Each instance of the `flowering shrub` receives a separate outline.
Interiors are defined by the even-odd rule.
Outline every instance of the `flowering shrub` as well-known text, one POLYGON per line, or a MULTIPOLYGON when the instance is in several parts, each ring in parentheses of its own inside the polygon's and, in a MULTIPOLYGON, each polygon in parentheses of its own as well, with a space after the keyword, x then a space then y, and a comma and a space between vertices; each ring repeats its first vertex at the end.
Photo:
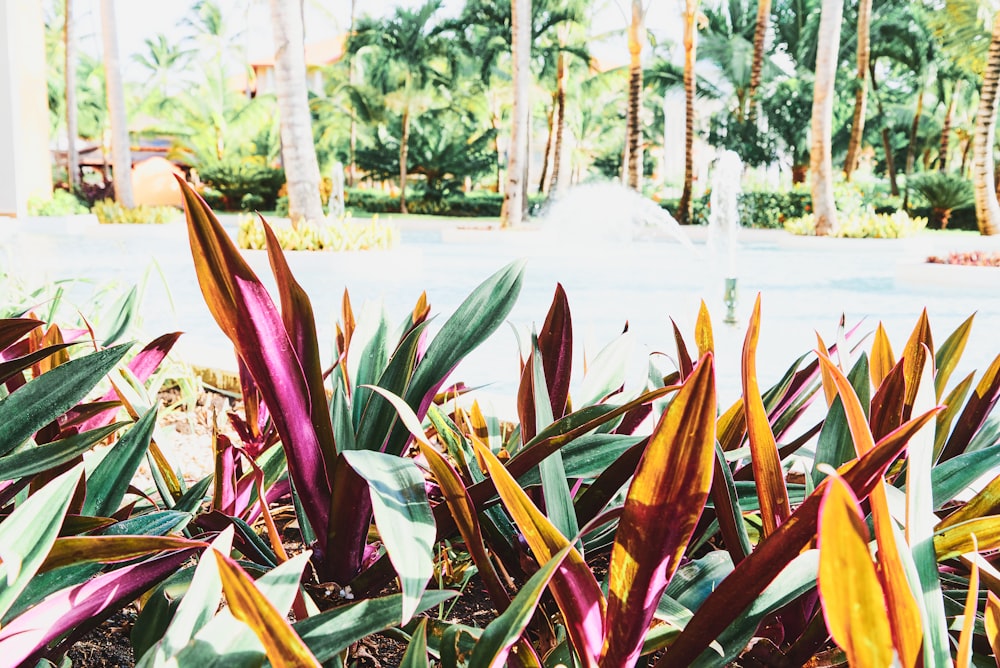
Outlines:
MULTIPOLYGON (((839 225, 833 235, 843 238, 874 238, 889 239, 904 238, 912 236, 925 228, 928 220, 922 217, 910 217, 904 210, 889 214, 880 214, 869 208, 851 214, 841 213, 838 219, 839 225)), ((815 235, 815 214, 809 213, 801 217, 785 222, 785 229, 793 234, 807 236, 815 235)))
MULTIPOLYGON (((395 226, 379 221, 376 215, 368 223, 349 221, 314 223, 304 223, 296 227, 275 228, 274 232, 282 250, 319 250, 342 251, 383 250, 393 247, 398 243, 399 233, 395 226)), ((246 217, 240 219, 238 237, 238 246, 243 249, 262 250, 266 248, 266 239, 263 227, 259 220, 253 217, 246 217)))

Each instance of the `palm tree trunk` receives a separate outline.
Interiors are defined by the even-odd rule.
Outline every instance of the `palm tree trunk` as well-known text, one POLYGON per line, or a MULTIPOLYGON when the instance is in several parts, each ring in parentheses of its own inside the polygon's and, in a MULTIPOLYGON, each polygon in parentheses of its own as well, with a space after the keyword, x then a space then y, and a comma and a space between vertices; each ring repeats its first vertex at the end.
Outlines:
MULTIPOLYGON (((887 177, 889 178, 891 195, 895 197, 899 196, 899 192, 889 131, 883 121, 883 126, 881 130, 881 135, 885 157, 887 177)), ((884 119, 885 114, 881 100, 878 94, 878 85, 875 76, 875 63, 870 61, 869 66, 873 96, 876 102, 879 116, 884 119)))
POLYGON ((113 178, 116 201, 124 207, 134 208, 135 204, 133 193, 131 174, 132 169, 127 116, 119 61, 114 0, 102 0, 101 5, 102 29, 108 112, 110 117, 113 178))
POLYGON ((552 93, 552 106, 547 115, 547 123, 548 129, 541 174, 538 188, 539 192, 544 194, 548 192, 548 182, 550 178, 550 165, 554 141, 555 128, 554 126, 556 113, 557 99, 556 93, 552 93))
POLYGON ((994 178, 994 167, 993 152, 998 98, 997 91, 1000 78, 1000 11, 994 18, 991 39, 976 117, 972 151, 973 157, 973 164, 972 168, 977 222, 982 235, 996 235, 1000 229, 1000 203, 998 203, 994 178))
POLYGON ((903 208, 908 210, 909 184, 909 178, 913 170, 916 154, 916 144, 923 104, 924 94, 924 88, 922 84, 918 93, 916 108, 911 126, 907 151, 905 166, 905 174, 907 178, 905 185, 904 193, 903 208))
POLYGON ((956 81, 953 87, 952 92, 945 114, 943 121, 938 162, 938 170, 943 173, 947 172, 948 155, 950 148, 950 135, 960 82, 956 81))
POLYGON ((271 0, 271 11, 275 45, 275 87, 279 112, 282 160, 285 168, 289 203, 289 215, 294 226, 303 221, 319 222, 323 217, 320 190, 320 176, 313 138, 308 101, 301 6, 297 0, 271 0))
POLYGON ((642 40, 644 36, 642 0, 632 0, 632 15, 628 35, 628 46, 630 55, 627 133, 627 184, 630 189, 641 190, 642 167, 641 123, 640 116, 642 101, 643 76, 641 62, 642 40))
MULTIPOLYGON (((354 188, 356 181, 356 173, 357 169, 356 162, 357 128, 357 119, 352 111, 350 122, 349 135, 349 163, 347 173, 347 185, 354 188)), ((349 63, 349 85, 356 85, 356 70, 353 55, 348 53, 349 63)), ((351 0, 350 5, 350 21, 349 36, 354 34, 356 8, 356 0, 351 0)))
POLYGON ((750 80, 747 93, 748 117, 750 123, 755 124, 757 116, 757 111, 755 103, 755 95, 760 83, 766 36, 771 10, 771 0, 758 0, 757 16, 754 35, 753 56, 750 80))
POLYGON ((409 108, 403 110, 402 119, 402 127, 399 156, 400 168, 399 184, 400 192, 400 211, 403 215, 408 213, 405 194, 407 178, 408 142, 410 126, 410 117, 409 108))
POLYGON ((685 157, 684 178, 682 194, 678 207, 677 216, 678 222, 682 224, 690 224, 693 181, 694 104, 695 94, 695 74, 694 70, 696 58, 697 38, 696 18, 698 9, 698 0, 685 0, 684 23, 684 44, 685 58, 683 79, 685 94, 685 157))
POLYGON ((843 7, 842 0, 822 0, 816 66, 811 131, 810 169, 812 174, 812 197, 816 223, 815 231, 818 236, 831 235, 837 227, 837 210, 833 191, 831 138, 834 89, 843 7))
POLYGON ((64 48, 65 56, 65 94, 67 137, 67 182, 72 192, 80 186, 79 161, 76 144, 76 138, 78 133, 77 124, 76 89, 76 41, 73 8, 74 0, 65 0, 64 48))
POLYGON ((512 16, 512 78, 514 86, 514 96, 512 113, 511 142, 508 154, 507 178, 501 215, 501 227, 510 227, 519 225, 523 221, 524 202, 524 168, 527 158, 527 136, 530 119, 529 101, 531 28, 531 0, 511 0, 512 16))
MULTIPOLYGON (((562 168, 562 157, 566 119, 566 93, 568 81, 568 69, 564 52, 560 51, 557 62, 557 88, 556 93, 557 97, 555 127, 555 140, 553 151, 552 173, 549 192, 552 197, 557 196, 560 182, 560 172, 562 168)), ((561 25, 560 30, 560 44, 565 45, 565 30, 561 25)))
POLYGON ((849 182, 853 171, 857 167, 865 123, 867 100, 867 80, 870 51, 870 19, 872 8, 872 0, 860 0, 859 9, 857 31, 857 68, 855 102, 851 131, 844 168, 845 180, 849 182))

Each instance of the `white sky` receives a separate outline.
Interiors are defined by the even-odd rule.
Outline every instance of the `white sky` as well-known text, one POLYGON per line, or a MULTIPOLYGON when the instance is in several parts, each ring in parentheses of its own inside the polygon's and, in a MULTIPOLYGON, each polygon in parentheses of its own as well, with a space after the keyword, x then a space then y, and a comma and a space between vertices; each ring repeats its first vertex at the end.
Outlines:
MULTIPOLYGON (((195 0, 116 0, 119 42, 127 78, 139 77, 141 73, 131 61, 131 54, 143 51, 144 40, 161 32, 170 37, 178 30, 177 25, 190 11, 195 0)), ((269 0, 216 0, 228 24, 236 31, 244 31, 242 41, 253 54, 266 53, 270 47, 269 0)), ((604 63, 621 64, 627 62, 625 39, 621 32, 627 24, 629 0, 596 0, 597 14, 592 22, 594 34, 619 33, 602 42, 591 44, 591 51, 604 63)), ((350 0, 306 0, 306 41, 320 40, 343 32, 350 23, 350 0)), ((671 41, 679 45, 682 2, 678 0, 646 0, 650 7, 647 16, 647 28, 656 34, 660 42, 671 41)), ((99 0, 75 0, 80 25, 79 33, 85 49, 97 51, 100 31, 99 0)), ((398 6, 419 7, 425 0, 356 0, 357 14, 388 15, 398 6)), ((463 0, 444 0, 444 12, 449 15, 457 14, 463 5, 463 0)))

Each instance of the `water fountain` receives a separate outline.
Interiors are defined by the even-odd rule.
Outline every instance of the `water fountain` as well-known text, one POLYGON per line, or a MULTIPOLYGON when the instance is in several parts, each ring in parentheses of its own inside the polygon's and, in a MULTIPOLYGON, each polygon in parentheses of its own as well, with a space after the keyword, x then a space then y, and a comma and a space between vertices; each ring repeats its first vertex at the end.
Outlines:
POLYGON ((707 243, 709 254, 721 265, 724 281, 724 301, 726 308, 725 322, 729 324, 737 323, 735 312, 738 299, 736 258, 737 254, 737 239, 740 227, 738 207, 738 197, 740 190, 740 179, 743 167, 741 159, 734 151, 722 151, 717 159, 711 183, 710 210, 707 243))
POLYGON ((569 244, 576 247, 587 245, 599 249, 609 244, 622 244, 650 237, 665 235, 679 242, 694 252, 698 252, 678 222, 657 203, 635 191, 615 182, 595 182, 575 186, 561 194, 559 198, 548 206, 542 217, 543 232, 549 234, 561 244, 569 244))

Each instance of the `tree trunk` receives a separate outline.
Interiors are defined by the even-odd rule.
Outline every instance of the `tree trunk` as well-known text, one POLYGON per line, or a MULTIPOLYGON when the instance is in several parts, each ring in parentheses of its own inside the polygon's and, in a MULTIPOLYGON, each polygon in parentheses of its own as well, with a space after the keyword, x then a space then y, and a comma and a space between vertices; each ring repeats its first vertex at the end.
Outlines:
POLYGON ((855 102, 851 131, 844 168, 845 180, 849 182, 858 162, 866 117, 867 95, 867 81, 870 50, 870 19, 872 8, 872 0, 860 0, 857 30, 857 66, 855 102))
MULTIPOLYGON (((357 120, 352 109, 349 132, 349 163, 347 173, 347 182, 349 187, 354 187, 356 182, 356 173, 357 169, 356 162, 357 128, 357 120)), ((353 55, 348 54, 349 62, 349 84, 352 86, 356 84, 356 70, 353 55)), ((351 0, 350 5, 350 23, 349 34, 354 35, 356 7, 356 0, 351 0)))
POLYGON ((831 235, 837 227, 837 213, 833 190, 832 159, 832 117, 835 77, 837 65, 843 7, 842 0, 822 0, 812 112, 810 166, 812 177, 812 197, 816 223, 815 231, 818 236, 831 235))
POLYGON ((1000 77, 1000 11, 994 18, 991 39, 976 117, 972 151, 973 159, 972 169, 977 222, 981 235, 996 235, 1000 229, 1000 203, 998 203, 994 179, 994 165, 993 152, 998 99, 997 90, 1000 77))
POLYGON ((514 88, 511 131, 511 142, 508 154, 507 181, 505 187, 501 218, 501 227, 510 227, 520 225, 523 219, 524 202, 524 168, 527 158, 527 136, 530 119, 529 98, 530 72, 531 22, 531 0, 511 0, 512 16, 512 77, 514 88))
POLYGON ((678 207, 677 216, 678 222, 682 224, 690 224, 693 181, 694 104, 695 94, 695 74, 694 70, 696 58, 697 38, 696 18, 698 10, 698 0, 685 0, 684 21, 684 46, 685 56, 683 80, 685 92, 685 157, 684 178, 682 194, 678 207))
POLYGON ((131 175, 132 169, 127 116, 119 61, 114 0, 101 0, 102 29, 108 112, 110 117, 113 178, 116 201, 124 207, 134 208, 135 204, 133 193, 131 175))
POLYGON ((947 172, 948 155, 950 148, 950 134, 956 102, 961 81, 956 81, 953 87, 952 92, 945 114, 943 121, 938 162, 938 170, 943 173, 947 172))
POLYGON ((913 170, 916 154, 916 144, 923 104, 924 94, 924 88, 921 84, 918 95, 915 113, 911 125, 906 157, 905 168, 906 181, 904 193, 903 208, 908 210, 909 200, 909 178, 913 170))
POLYGON ((285 167, 289 204, 289 215, 294 226, 303 221, 319 222, 323 217, 320 190, 320 176, 313 138, 308 101, 301 6, 297 0, 270 0, 275 46, 275 85, 280 123, 282 161, 285 167))
POLYGON ((752 63, 750 80, 747 95, 748 113, 749 123, 755 124, 757 117, 757 111, 755 103, 755 95, 760 83, 765 44, 771 10, 771 0, 758 0, 757 16, 755 26, 752 63))
POLYGON ((407 177, 408 144, 410 125, 410 116, 409 109, 404 109, 402 116, 402 127, 399 156, 400 168, 399 184, 400 192, 400 213, 404 214, 408 213, 405 194, 406 189, 407 177))
POLYGON ((547 124, 548 128, 547 137, 543 159, 542 171, 540 176, 538 190, 543 194, 548 192, 548 182, 550 178, 550 165, 554 141, 554 127, 556 112, 557 100, 557 96, 554 92, 552 95, 552 106, 547 116, 547 124))
POLYGON ((642 138, 641 117, 643 76, 641 61, 642 42, 644 35, 642 0, 632 0, 632 17, 628 33, 628 47, 630 55, 628 105, 627 116, 627 186, 634 190, 641 191, 642 167, 642 138))
MULTIPOLYGON (((887 176, 889 180, 891 196, 895 197, 899 197, 899 192, 890 136, 889 130, 885 126, 883 121, 883 126, 881 130, 881 135, 885 157, 887 176)), ((875 76, 875 62, 870 62, 869 67, 873 96, 876 102, 879 116, 885 120, 885 115, 881 100, 878 94, 878 85, 875 76)))
POLYGON ((76 64, 77 60, 74 18, 73 10, 74 0, 65 0, 64 50, 65 54, 65 97, 67 133, 67 182, 71 191, 75 191, 80 185, 79 162, 76 143, 77 133, 76 76, 76 64))
MULTIPOLYGON (((557 97, 555 127, 555 141, 553 149, 552 175, 550 181, 550 196, 557 197, 560 183, 560 172, 562 168, 562 159, 566 113, 566 95, 568 80, 568 68, 565 55, 561 50, 557 62, 557 88, 556 93, 557 97)), ((560 45, 565 45, 566 36, 564 27, 560 25, 560 45)))

